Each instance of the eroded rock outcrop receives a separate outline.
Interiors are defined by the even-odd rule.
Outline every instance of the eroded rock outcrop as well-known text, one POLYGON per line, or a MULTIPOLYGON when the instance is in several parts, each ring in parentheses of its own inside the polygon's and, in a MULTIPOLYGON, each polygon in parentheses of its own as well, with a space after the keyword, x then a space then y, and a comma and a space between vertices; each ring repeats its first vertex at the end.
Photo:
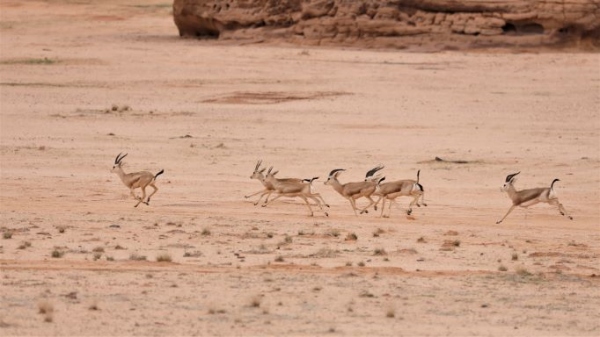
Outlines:
POLYGON ((192 36, 214 38, 226 40, 279 41, 311 45, 336 45, 403 48, 418 47, 434 49, 506 46, 532 47, 537 46, 568 46, 586 48, 600 48, 600 0, 441 0, 217 0, 174 0, 173 7, 174 20, 181 36, 192 36))

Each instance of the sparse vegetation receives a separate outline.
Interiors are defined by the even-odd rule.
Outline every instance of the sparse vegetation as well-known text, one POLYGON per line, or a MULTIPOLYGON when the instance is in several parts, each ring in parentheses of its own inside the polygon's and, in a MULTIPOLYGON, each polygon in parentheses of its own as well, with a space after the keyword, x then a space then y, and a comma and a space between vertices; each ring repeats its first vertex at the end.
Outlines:
POLYGON ((516 273, 517 275, 525 277, 533 275, 528 270, 523 267, 520 267, 516 269, 516 273))
POLYGON ((11 239, 13 235, 13 232, 11 231, 5 231, 3 234, 3 239, 11 239))
POLYGON ((117 250, 124 250, 125 248, 119 244, 117 244, 114 249, 117 250))
POLYGON ((104 248, 100 246, 96 246, 98 247, 93 248, 92 252, 98 253, 102 253, 104 252, 104 248))
POLYGON ((156 261, 159 262, 172 262, 172 260, 171 256, 167 253, 161 253, 156 257, 156 261))
POLYGON ((217 314, 225 314, 226 312, 226 310, 224 309, 219 309, 209 308, 208 313, 212 315, 217 314))
POLYGON ((417 243, 426 243, 426 241, 424 237, 421 237, 417 239, 417 243))
POLYGON ((31 247, 31 242, 27 241, 23 241, 18 247, 18 249, 25 249, 29 247, 31 247))
POLYGON ((184 252, 183 258, 184 257, 199 257, 203 255, 201 252, 196 250, 197 251, 191 252, 187 252, 189 251, 184 252))
POLYGON ((364 297, 371 298, 375 297, 375 295, 371 293, 367 290, 362 291, 359 295, 359 297, 364 297))
POLYGON ((62 258, 64 256, 65 252, 55 248, 52 252, 51 255, 52 258, 62 258))
POLYGON ((94 261, 95 261, 99 260, 102 256, 102 253, 95 253, 94 256, 94 261))
POLYGON ((64 226, 57 226, 56 228, 58 229, 59 233, 64 233, 66 231, 66 227, 64 226))
POLYGON ((386 317, 389 318, 394 318, 395 316, 395 312, 394 308, 388 308, 388 310, 386 312, 386 317))
POLYGON ((315 234, 314 231, 308 232, 307 232, 303 230, 299 230, 298 233, 299 236, 309 235, 313 235, 315 234))
POLYGON ((257 308, 259 308, 261 304, 261 297, 259 296, 254 296, 250 301, 250 307, 257 308))
POLYGON ((146 256, 140 255, 136 253, 132 253, 129 258, 129 260, 138 261, 143 261, 147 259, 146 256))
POLYGON ((26 58, 12 59, 0 61, 0 64, 13 65, 21 64, 22 65, 50 65, 58 63, 59 61, 45 57, 43 58, 26 58))
POLYGON ((382 256, 387 255, 387 253, 384 248, 376 248, 374 251, 374 255, 377 256, 382 256))
POLYGON ((210 236, 211 234, 211 233, 210 229, 206 228, 204 228, 201 233, 202 236, 210 236))
POLYGON ((508 270, 506 266, 502 265, 501 264, 498 268, 498 270, 504 272, 508 270))
POLYGON ((274 261, 277 262, 284 262, 284 258, 280 255, 278 255, 275 259, 274 261))
POLYGON ((43 300, 38 303, 38 311, 39 313, 44 315, 44 322, 48 322, 49 323, 53 321, 53 317, 54 309, 53 304, 46 300, 43 300))
POLYGON ((513 261, 517 261, 518 259, 518 255, 516 252, 512 254, 512 259, 513 261))
POLYGON ((373 232, 373 237, 378 237, 382 234, 386 232, 383 229, 379 228, 377 230, 373 232))
POLYGON ((337 229, 328 229, 330 230, 326 231, 326 235, 334 237, 336 237, 336 238, 340 236, 340 231, 337 229))
POLYGON ((345 240, 348 241, 356 241, 358 238, 356 234, 354 233, 348 233, 345 240))
POLYGON ((364 267, 365 266, 365 262, 361 261, 357 264, 359 267, 364 267))
POLYGON ((337 257, 338 253, 337 251, 327 247, 325 247, 320 249, 315 253, 311 254, 310 257, 317 258, 332 258, 337 257))

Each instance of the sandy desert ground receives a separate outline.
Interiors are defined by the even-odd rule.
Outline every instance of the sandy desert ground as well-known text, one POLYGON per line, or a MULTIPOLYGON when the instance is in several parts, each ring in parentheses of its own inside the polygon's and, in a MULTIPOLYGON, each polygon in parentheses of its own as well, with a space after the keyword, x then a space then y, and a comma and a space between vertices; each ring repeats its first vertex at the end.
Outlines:
POLYGON ((0 5, 0 162, 0 335, 155 336, 211 335, 452 336, 599 336, 600 325, 600 56, 592 53, 523 53, 482 51, 429 53, 311 48, 265 44, 237 45, 178 38, 168 0, 101 1, 71 0, 35 1, 1 0, 0 5), (355 216, 348 202, 323 182, 332 169, 345 168, 341 182, 361 181, 366 171, 381 162, 388 180, 415 178, 418 169, 428 205, 406 216, 407 197, 394 204, 390 218, 379 218, 379 211, 355 216), (313 185, 330 205, 328 218, 317 212, 313 218, 299 199, 280 199, 264 209, 243 196, 262 189, 259 182, 249 178, 258 159, 280 171, 278 177, 321 177, 313 185), (521 171, 516 188, 544 187, 557 177, 556 192, 574 220, 561 216, 555 208, 545 204, 514 211, 500 226, 495 224, 512 203, 500 189, 507 174, 521 171), (166 170, 157 180, 158 191, 149 206, 136 207, 127 189, 111 170, 116 154, 126 152, 125 171, 166 170))

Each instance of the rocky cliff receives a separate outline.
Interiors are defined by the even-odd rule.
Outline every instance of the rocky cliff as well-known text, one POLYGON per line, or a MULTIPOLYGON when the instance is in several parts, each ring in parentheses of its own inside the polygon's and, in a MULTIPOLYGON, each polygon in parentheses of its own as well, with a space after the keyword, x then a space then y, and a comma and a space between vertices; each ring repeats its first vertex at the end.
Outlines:
POLYGON ((296 44, 313 45, 332 45, 383 48, 455 49, 485 47, 516 47, 563 46, 587 49, 600 49, 600 0, 386 0, 174 0, 173 7, 174 20, 181 36, 192 36, 224 40, 261 41, 282 41, 296 44))

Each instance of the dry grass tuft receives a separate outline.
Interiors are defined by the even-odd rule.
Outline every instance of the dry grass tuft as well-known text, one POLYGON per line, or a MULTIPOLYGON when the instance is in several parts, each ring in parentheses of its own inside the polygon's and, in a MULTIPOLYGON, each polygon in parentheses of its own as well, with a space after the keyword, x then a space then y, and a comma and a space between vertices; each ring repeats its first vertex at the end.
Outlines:
POLYGON ((100 310, 96 301, 95 301, 87 308, 92 311, 96 311, 100 310))
POLYGON ((319 249, 316 253, 314 253, 309 255, 309 257, 316 258, 333 258, 338 256, 338 251, 332 249, 327 247, 319 249))
POLYGON ((376 248, 373 255, 378 256, 383 256, 387 255, 387 253, 384 248, 376 248))
POLYGON ((51 255, 52 258, 62 258, 64 256, 65 252, 55 248, 52 252, 51 255))
POLYGON ((250 301, 250 307, 255 308, 259 308, 262 300, 260 296, 254 296, 250 301))
POLYGON ((18 247, 18 249, 25 249, 29 247, 31 247, 31 242, 27 241, 23 241, 18 247))
POLYGON ((382 234, 386 232, 383 229, 379 228, 374 232, 373 233, 373 237, 378 237, 382 234))
POLYGON ((156 257, 156 261, 159 262, 172 262, 172 257, 167 253, 161 253, 156 257))
POLYGON ((132 253, 129 258, 129 260, 138 261, 145 261, 147 259, 146 256, 140 255, 136 253, 132 253))
POLYGON ((47 300, 43 300, 38 303, 38 311, 39 313, 44 315, 44 322, 48 322, 48 323, 53 321, 54 308, 52 304, 48 301, 47 300))
POLYGON ((533 275, 533 274, 523 267, 520 267, 516 269, 516 274, 520 276, 527 277, 533 275))

